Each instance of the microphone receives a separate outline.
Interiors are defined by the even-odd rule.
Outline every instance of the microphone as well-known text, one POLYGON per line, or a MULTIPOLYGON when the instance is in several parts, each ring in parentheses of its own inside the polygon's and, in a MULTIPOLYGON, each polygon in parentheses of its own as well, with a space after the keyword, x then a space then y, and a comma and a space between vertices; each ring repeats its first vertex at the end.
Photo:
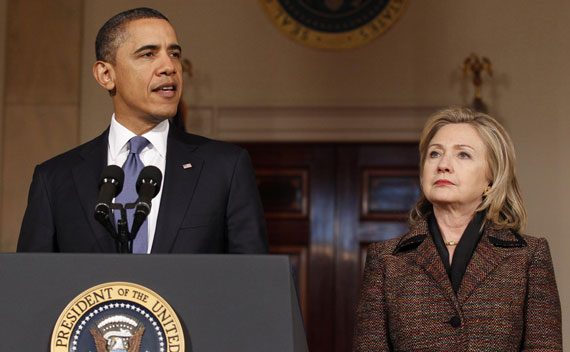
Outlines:
POLYGON ((113 165, 109 165, 104 168, 99 181, 99 193, 95 209, 95 216, 96 220, 105 226, 112 234, 116 233, 112 223, 109 219, 111 211, 111 206, 113 198, 117 196, 122 190, 124 179, 124 172, 119 166, 113 165))
POLYGON ((112 199, 118 195, 122 190, 124 178, 124 172, 119 166, 113 165, 109 165, 104 168, 99 181, 99 194, 95 208, 95 217, 102 216, 109 216, 112 199))
POLYGON ((151 210, 151 200, 159 193, 162 180, 162 173, 156 166, 146 166, 141 171, 136 183, 136 189, 139 196, 135 203, 135 210, 133 222, 131 230, 131 236, 134 238, 140 227, 141 227, 151 210))

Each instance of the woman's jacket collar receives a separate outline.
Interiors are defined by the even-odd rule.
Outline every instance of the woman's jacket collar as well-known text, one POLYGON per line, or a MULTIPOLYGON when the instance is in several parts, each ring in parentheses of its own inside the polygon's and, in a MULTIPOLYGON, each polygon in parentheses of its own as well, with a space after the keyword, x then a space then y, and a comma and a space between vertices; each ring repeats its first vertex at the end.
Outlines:
MULTIPOLYGON (((423 218, 418 221, 418 222, 410 231, 408 234, 404 235, 398 243, 392 254, 396 254, 414 250, 421 244, 423 243, 427 236, 429 236, 429 230, 427 220, 423 218)), ((507 248, 512 248, 523 247, 527 245, 527 243, 522 236, 513 230, 503 229, 487 228, 484 233, 483 236, 488 238, 489 242, 496 247, 507 248)))

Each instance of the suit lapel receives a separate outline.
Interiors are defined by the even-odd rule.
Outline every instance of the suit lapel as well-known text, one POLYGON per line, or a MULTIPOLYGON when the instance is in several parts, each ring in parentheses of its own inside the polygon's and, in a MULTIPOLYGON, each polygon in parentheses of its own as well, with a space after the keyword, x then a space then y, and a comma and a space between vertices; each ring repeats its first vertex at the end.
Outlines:
POLYGON ((457 299, 452 287, 449 277, 445 269, 444 265, 431 236, 428 229, 428 225, 426 219, 421 219, 415 227, 405 236, 402 239, 398 245, 396 251, 400 250, 405 251, 419 242, 423 237, 423 240, 417 247, 414 254, 416 264, 424 270, 433 280, 446 298, 455 306, 457 306, 457 299))
POLYGON ((94 217, 94 207, 96 203, 98 195, 98 186, 99 178, 104 167, 107 163, 108 128, 104 133, 86 145, 80 154, 83 160, 72 168, 73 180, 76 189, 79 196, 81 205, 91 231, 102 252, 113 252, 116 250, 110 234, 106 232, 103 226, 96 221, 94 217))
POLYGON ((426 272, 436 283, 446 298, 455 306, 457 306, 457 299, 452 287, 450 280, 444 265, 431 236, 426 228, 427 237, 417 250, 417 257, 416 261, 419 266, 423 268, 426 272))
POLYGON ((166 164, 163 187, 158 218, 152 249, 152 253, 168 253, 171 249, 190 203, 205 160, 192 155, 192 153, 198 146, 187 140, 190 136, 177 130, 176 126, 170 125, 167 147, 166 160, 166 164), (190 166, 192 167, 184 167, 184 165, 190 166))
POLYGON ((526 242, 518 235, 512 233, 508 230, 487 230, 483 235, 473 254, 464 274, 460 287, 456 296, 451 285, 451 282, 428 229, 427 220, 421 219, 415 228, 402 238, 394 252, 409 250, 413 246, 418 246, 414 254, 417 265, 423 268, 428 275, 433 279, 447 299, 456 306, 464 304, 476 288, 490 273, 494 271, 509 254, 496 247, 502 247, 509 248, 526 246, 526 242))
POLYGON ((486 232, 481 239, 474 252, 465 272, 460 286, 458 292, 458 299, 460 304, 463 305, 479 284, 503 261, 506 255, 499 251, 495 247, 490 241, 490 236, 501 238, 504 238, 508 231, 495 231, 491 230, 486 232))

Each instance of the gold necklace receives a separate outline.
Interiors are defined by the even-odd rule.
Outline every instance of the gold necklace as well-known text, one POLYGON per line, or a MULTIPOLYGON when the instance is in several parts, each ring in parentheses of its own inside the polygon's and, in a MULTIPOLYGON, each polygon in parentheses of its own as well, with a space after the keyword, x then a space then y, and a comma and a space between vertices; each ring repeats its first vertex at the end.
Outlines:
POLYGON ((458 240, 457 242, 455 241, 447 241, 445 237, 442 232, 442 234, 441 234, 445 245, 448 246, 455 246, 458 244, 458 240))

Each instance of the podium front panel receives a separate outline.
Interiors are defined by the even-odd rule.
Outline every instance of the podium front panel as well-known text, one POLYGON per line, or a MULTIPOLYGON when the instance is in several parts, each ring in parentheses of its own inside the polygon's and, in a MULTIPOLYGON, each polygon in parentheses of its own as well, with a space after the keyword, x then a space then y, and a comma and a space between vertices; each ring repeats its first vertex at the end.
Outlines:
POLYGON ((139 284, 155 292, 167 301, 177 314, 183 326, 186 343, 186 351, 210 351, 214 352, 233 351, 308 351, 296 293, 291 276, 289 260, 286 256, 266 255, 185 255, 179 254, 157 255, 0 253, 0 280, 2 287, 0 295, 0 305, 2 312, 0 322, 0 343, 3 351, 48 351, 52 332, 56 322, 65 308, 77 295, 94 286, 105 283, 118 281, 139 284))

